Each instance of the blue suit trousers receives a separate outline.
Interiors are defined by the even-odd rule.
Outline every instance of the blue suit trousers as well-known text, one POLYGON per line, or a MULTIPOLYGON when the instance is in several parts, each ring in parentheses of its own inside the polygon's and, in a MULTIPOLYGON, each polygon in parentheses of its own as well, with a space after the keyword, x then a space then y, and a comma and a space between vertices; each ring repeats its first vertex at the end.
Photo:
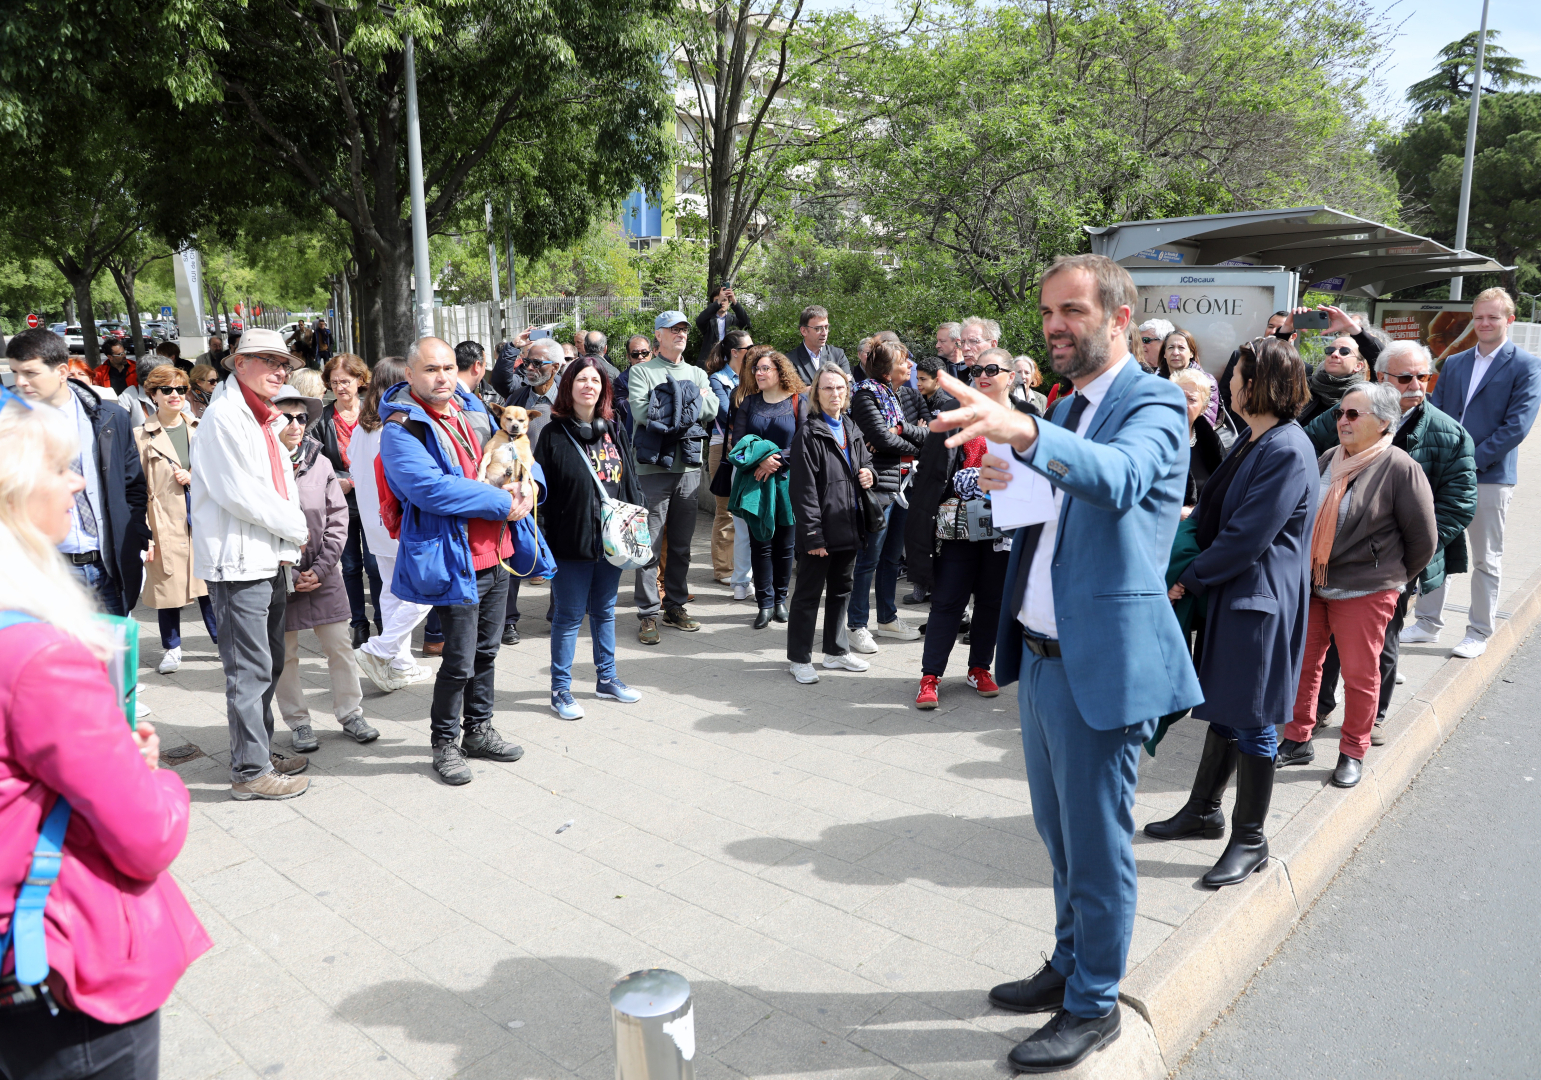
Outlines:
POLYGON ((1027 773, 1036 828, 1050 855, 1056 911, 1056 947, 1049 963, 1067 979, 1065 1009, 1084 1018, 1106 1015, 1116 1004, 1136 915, 1137 873, 1132 844, 1134 824, 1132 815, 1141 745, 1154 733, 1155 719, 1106 732, 1088 727, 1075 705, 1062 659, 1041 658, 1022 647, 1019 709, 1027 773))

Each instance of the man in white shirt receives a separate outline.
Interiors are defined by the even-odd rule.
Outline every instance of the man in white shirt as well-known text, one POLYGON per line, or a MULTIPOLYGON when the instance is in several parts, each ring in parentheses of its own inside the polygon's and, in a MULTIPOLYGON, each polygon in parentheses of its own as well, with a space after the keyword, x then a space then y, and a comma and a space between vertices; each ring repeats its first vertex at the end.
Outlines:
MULTIPOLYGON (((1515 321, 1515 301, 1501 288, 1491 288, 1480 293, 1473 302, 1472 321, 1478 345, 1446 360, 1428 402, 1457 419, 1473 438, 1477 473, 1477 510, 1466 532, 1470 550, 1472 570, 1470 607, 1465 637, 1452 651, 1453 656, 1470 659, 1482 655, 1495 628, 1506 514, 1517 479, 1518 446, 1528 434, 1541 408, 1541 360, 1509 341, 1509 326, 1515 321)), ((1417 622, 1401 631, 1402 643, 1435 643, 1442 628, 1445 585, 1419 598, 1416 608, 1417 622)))
MULTIPOLYGON (((1128 329, 1137 297, 1129 272, 1103 256, 1085 255, 1058 259, 1041 281, 1041 314, 1052 367, 1078 390, 1045 420, 1011 410, 949 376, 940 381, 961 406, 932 420, 933 431, 960 429, 947 440, 953 446, 979 436, 1010 447, 1017 460, 1054 485, 1054 512, 1015 533, 996 654, 999 683, 1019 682, 1019 713, 1035 823, 1054 868, 1057 947, 1047 963, 1031 977, 993 988, 990 1003, 1017 1012, 1057 1011, 1047 1025, 1009 1054, 1014 1067, 1030 1073, 1068 1069, 1119 1035, 1118 993, 1134 923, 1137 875, 1132 847, 1134 794, 1142 743, 1154 730, 1158 717, 1198 705, 1203 697, 1165 587, 1167 558, 1178 523, 1188 468, 1186 400, 1181 390, 1167 380, 1146 378, 1128 351, 1128 329)), ((1011 482, 1006 460, 987 454, 979 478, 984 490, 1001 490, 1011 482)))

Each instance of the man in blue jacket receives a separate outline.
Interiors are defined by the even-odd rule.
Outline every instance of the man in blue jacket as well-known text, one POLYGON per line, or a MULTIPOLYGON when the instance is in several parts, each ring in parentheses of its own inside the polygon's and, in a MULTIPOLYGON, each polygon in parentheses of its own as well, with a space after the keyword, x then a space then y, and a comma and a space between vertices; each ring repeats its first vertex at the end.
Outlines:
MULTIPOLYGON (((1197 706, 1203 697, 1164 583, 1168 557, 1179 519, 1188 467, 1186 404, 1181 390, 1168 381, 1146 376, 1128 351, 1128 327, 1137 298, 1129 273, 1104 256, 1082 255, 1057 259, 1042 280, 1040 306, 1053 369, 1073 382, 1077 392, 1044 421, 1002 406, 948 375, 940 380, 961 406, 932 420, 933 430, 964 429, 947 440, 953 446, 979 436, 1010 446, 1019 462, 1054 484, 1053 507, 1045 522, 1016 530, 996 647, 999 683, 1019 682, 1019 710, 1034 819, 1053 866, 1057 944, 1048 962, 1032 977, 993 988, 990 1003, 1018 1013, 1057 1010, 1048 1024, 1009 1054, 1013 1066, 1031 1073, 1069 1068, 1119 1035, 1117 996, 1134 925, 1136 886, 1132 812, 1140 750, 1160 716, 1197 706)), ((1000 491, 1011 482, 1006 460, 987 454, 980 476, 981 488, 1000 491)))
POLYGON ((385 392, 379 407, 383 424, 380 455, 387 482, 402 504, 400 543, 391 589, 403 601, 434 606, 444 632, 444 651, 436 678, 430 714, 434 768, 447 784, 465 784, 473 778, 466 757, 515 762, 523 749, 505 741, 492 726, 495 673, 509 580, 505 562, 513 553, 508 524, 530 514, 537 493, 526 486, 501 489, 475 479, 484 443, 491 435, 490 417, 482 403, 458 384, 455 350, 447 343, 434 337, 414 342, 407 355, 407 381, 385 392))
MULTIPOLYGON (((1473 302, 1472 322, 1478 345, 1447 359, 1428 402, 1461 422, 1474 441, 1477 476, 1477 507, 1467 531, 1472 569, 1470 607, 1465 637, 1452 651, 1453 656, 1470 659, 1481 656, 1493 632, 1497 607, 1506 512, 1517 480, 1517 449, 1530 430, 1541 407, 1541 360, 1508 341, 1509 327, 1515 320, 1515 301, 1500 287, 1482 291, 1473 302)), ((1444 585, 1421 597, 1416 605, 1417 623, 1401 632, 1402 643, 1435 643, 1443 626, 1444 585)))

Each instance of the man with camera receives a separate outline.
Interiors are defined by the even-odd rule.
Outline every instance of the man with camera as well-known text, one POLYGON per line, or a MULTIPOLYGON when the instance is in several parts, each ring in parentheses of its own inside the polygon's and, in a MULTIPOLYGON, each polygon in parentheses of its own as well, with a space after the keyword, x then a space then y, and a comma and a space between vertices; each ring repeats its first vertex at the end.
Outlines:
POLYGON ((697 365, 704 368, 713 347, 733 328, 751 330, 751 322, 743 307, 738 303, 731 280, 724 280, 715 287, 711 294, 706 307, 695 319, 695 324, 700 336, 697 365))

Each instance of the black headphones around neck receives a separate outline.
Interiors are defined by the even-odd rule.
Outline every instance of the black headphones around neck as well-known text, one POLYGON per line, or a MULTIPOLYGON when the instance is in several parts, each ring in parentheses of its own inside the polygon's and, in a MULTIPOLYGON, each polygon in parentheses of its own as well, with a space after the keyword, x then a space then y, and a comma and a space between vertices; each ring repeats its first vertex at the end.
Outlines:
POLYGON ((580 440, 587 443, 596 441, 606 435, 609 429, 607 421, 601 417, 597 417, 591 422, 584 422, 573 418, 572 423, 580 440))

